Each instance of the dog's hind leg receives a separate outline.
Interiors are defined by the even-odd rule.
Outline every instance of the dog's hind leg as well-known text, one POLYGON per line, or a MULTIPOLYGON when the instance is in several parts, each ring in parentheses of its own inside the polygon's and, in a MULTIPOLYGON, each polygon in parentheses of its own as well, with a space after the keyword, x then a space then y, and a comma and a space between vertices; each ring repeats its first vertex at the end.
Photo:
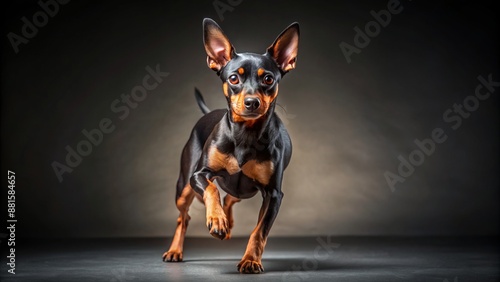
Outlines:
POLYGON ((231 194, 227 194, 224 198, 224 202, 223 207, 224 213, 225 213, 228 220, 228 232, 226 235, 225 239, 227 240, 231 238, 231 231, 234 225, 234 222, 232 210, 232 206, 236 203, 241 201, 241 199, 235 197, 230 195, 231 194))
POLYGON ((191 204, 195 196, 195 192, 188 183, 182 190, 182 192, 178 196, 176 200, 176 205, 180 212, 180 214, 177 220, 177 225, 175 233, 169 250, 163 254, 163 261, 168 262, 179 262, 183 260, 183 248, 185 235, 188 225, 190 218, 188 214, 189 207, 191 204))

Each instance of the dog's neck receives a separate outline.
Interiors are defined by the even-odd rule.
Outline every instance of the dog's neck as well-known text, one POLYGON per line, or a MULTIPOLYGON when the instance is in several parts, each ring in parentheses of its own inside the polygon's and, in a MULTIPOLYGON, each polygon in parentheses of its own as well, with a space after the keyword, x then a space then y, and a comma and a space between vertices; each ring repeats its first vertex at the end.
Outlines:
POLYGON ((231 111, 230 109, 226 115, 226 121, 230 130, 230 135, 234 142, 235 147, 250 147, 261 146, 269 144, 273 140, 269 140, 269 136, 275 136, 274 132, 272 122, 276 117, 274 112, 275 106, 274 101, 269 107, 267 113, 258 119, 254 121, 246 122, 235 122, 231 120, 231 111))

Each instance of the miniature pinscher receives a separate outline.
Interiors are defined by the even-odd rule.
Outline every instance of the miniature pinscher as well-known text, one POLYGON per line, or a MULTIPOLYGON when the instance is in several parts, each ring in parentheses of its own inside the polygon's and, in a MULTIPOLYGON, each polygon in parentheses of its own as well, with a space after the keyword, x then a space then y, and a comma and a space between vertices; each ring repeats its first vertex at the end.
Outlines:
POLYGON ((165 262, 177 262, 183 260, 183 243, 189 220, 188 209, 195 196, 206 205, 206 224, 211 235, 219 239, 230 239, 233 225, 232 206, 243 199, 251 198, 260 190, 263 200, 256 226, 250 236, 245 253, 237 266, 239 273, 259 273, 264 271, 261 260, 269 232, 278 213, 283 196, 281 188, 284 170, 288 166, 292 151, 291 140, 282 122, 275 112, 276 100, 280 80, 287 72, 295 68, 298 49, 299 33, 299 23, 293 23, 282 32, 263 55, 251 53, 237 53, 220 27, 211 19, 205 18, 203 22, 204 40, 208 67, 215 71, 222 81, 222 88, 229 108, 210 111, 206 105, 199 91, 195 89, 195 95, 199 106, 204 114, 196 124, 182 152, 181 161, 181 169, 177 184, 176 197, 176 205, 180 212, 174 237, 169 250, 162 255, 165 262), (220 194, 215 181, 221 189, 227 193, 221 206, 220 194))

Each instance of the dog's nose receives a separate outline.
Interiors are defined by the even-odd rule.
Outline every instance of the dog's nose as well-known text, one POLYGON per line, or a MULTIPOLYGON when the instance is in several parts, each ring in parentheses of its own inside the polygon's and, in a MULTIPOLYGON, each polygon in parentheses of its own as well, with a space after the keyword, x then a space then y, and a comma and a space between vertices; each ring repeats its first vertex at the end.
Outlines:
POLYGON ((244 103, 246 109, 250 111, 254 111, 259 108, 260 104, 260 100, 258 98, 254 98, 250 97, 249 98, 245 98, 244 103))

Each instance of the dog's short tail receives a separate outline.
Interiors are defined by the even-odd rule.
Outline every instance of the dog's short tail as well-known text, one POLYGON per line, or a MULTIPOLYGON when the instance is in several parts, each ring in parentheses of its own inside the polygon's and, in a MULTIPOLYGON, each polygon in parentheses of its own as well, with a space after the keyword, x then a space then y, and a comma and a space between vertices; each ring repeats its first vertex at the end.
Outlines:
POLYGON ((205 102, 201 93, 196 87, 195 90, 195 98, 197 102, 197 103, 201 110, 203 114, 206 114, 210 112, 210 110, 205 103, 205 102))

